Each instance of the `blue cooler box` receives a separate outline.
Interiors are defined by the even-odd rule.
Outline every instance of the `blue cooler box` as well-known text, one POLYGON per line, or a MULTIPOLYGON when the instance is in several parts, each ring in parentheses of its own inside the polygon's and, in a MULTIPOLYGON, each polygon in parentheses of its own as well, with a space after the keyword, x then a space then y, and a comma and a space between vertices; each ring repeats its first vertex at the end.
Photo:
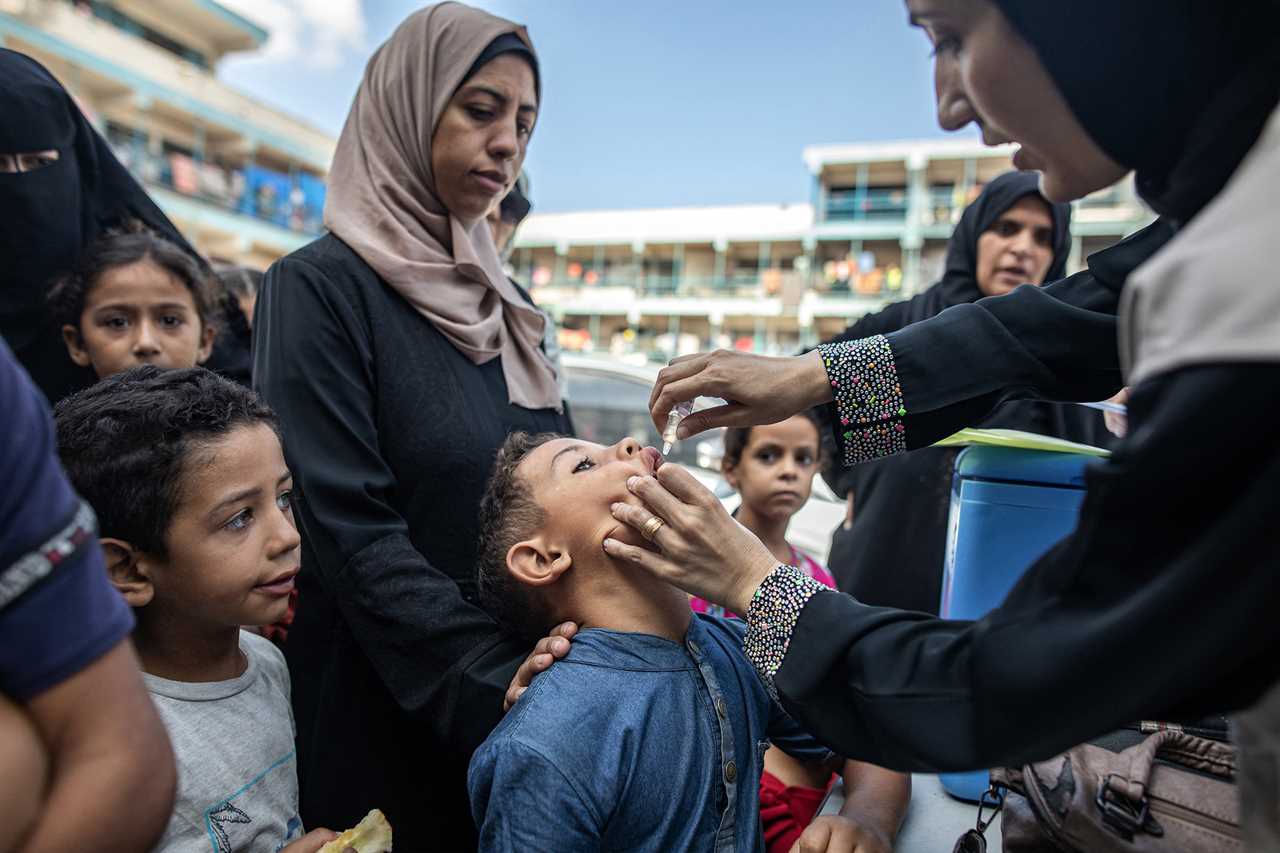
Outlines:
MULTIPOLYGON (((978 445, 965 448, 956 458, 940 610, 942 618, 970 620, 980 618, 1000 604, 1024 572, 1033 562, 1074 529, 1084 494, 1084 470, 1096 457, 1067 453, 978 445)), ((988 770, 961 773, 939 774, 944 788, 955 797, 976 802, 989 787, 988 770)))

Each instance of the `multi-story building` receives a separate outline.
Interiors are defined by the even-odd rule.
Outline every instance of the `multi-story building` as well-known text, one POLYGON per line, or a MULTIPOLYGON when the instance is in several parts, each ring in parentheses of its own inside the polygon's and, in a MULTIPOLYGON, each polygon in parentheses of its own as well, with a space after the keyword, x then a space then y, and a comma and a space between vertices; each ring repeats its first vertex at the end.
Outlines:
POLYGON ((203 253, 261 268, 319 234, 326 175, 335 141, 323 132, 225 85, 213 72, 227 53, 258 50, 269 35, 262 28, 211 0, 0 0, 0 45, 25 53, 43 63, 63 84, 156 201, 203 253))
MULTIPOLYGON (((577 349, 651 353, 655 359, 714 346, 734 346, 766 352, 787 352, 838 333, 853 318, 924 288, 940 276, 948 238, 963 209, 990 179, 1011 168, 1010 151, 961 139, 808 147, 802 154, 812 178, 811 202, 799 204, 609 211, 533 215, 519 232, 512 261, 514 276, 532 287, 536 299, 560 320, 564 345, 577 349)), ((1074 206, 1070 270, 1078 269, 1086 256, 1151 221, 1128 182, 1090 196, 1074 206)))

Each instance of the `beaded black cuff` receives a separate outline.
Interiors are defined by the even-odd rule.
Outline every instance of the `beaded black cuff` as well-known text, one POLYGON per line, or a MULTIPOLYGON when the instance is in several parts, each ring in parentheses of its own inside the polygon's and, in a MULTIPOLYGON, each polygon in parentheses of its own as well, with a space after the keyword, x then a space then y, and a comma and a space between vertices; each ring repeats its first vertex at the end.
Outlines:
POLYGON ((902 419, 906 414, 891 347, 883 334, 867 338, 823 345, 818 348, 831 384, 839 421, 843 464, 847 466, 906 451, 905 425, 902 419))
POLYGON ((804 606, 813 595, 828 588, 797 568, 787 565, 780 565, 767 576, 754 593, 746 615, 747 631, 744 640, 744 653, 756 670, 771 696, 776 700, 777 696, 773 681, 784 660, 795 625, 804 606))

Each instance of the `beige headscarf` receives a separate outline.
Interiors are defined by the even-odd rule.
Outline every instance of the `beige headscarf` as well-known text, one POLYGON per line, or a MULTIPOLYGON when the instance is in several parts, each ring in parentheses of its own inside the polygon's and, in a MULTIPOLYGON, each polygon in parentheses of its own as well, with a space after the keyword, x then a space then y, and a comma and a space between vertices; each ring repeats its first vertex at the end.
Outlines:
POLYGON ((436 194, 431 167, 431 143, 435 127, 455 90, 486 47, 501 34, 514 33, 533 51, 524 27, 461 4, 449 2, 427 7, 409 16, 370 59, 338 142, 329 177, 323 223, 476 365, 500 356, 511 403, 528 409, 562 408, 555 370, 539 347, 544 335, 545 316, 522 298, 502 270, 487 223, 482 219, 465 225, 450 214, 436 194))

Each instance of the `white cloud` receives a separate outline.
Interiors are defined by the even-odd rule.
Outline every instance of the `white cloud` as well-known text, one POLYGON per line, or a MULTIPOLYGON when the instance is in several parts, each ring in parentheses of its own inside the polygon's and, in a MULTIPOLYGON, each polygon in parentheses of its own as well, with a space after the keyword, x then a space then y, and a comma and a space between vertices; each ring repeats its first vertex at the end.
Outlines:
POLYGON ((269 36, 264 49, 253 58, 267 62, 300 61, 310 68, 332 68, 340 65, 346 52, 362 53, 365 49, 367 29, 362 0, 220 0, 222 4, 267 29, 269 36))

